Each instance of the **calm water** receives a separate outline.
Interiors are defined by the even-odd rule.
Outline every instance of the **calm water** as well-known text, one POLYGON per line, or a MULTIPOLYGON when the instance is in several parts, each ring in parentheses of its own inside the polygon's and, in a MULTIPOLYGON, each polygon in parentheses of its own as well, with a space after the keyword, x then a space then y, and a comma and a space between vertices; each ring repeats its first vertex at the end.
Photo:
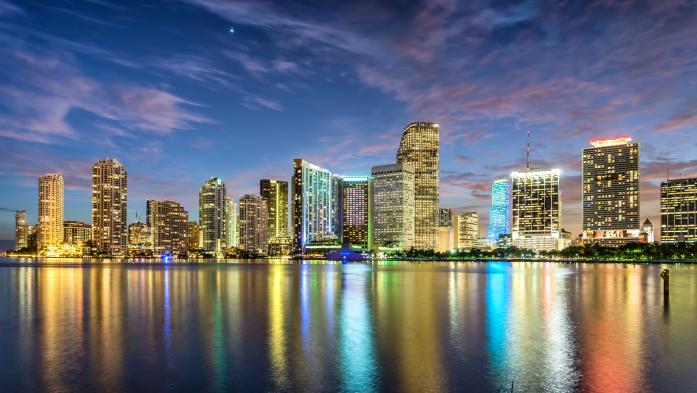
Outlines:
POLYGON ((697 392, 697 266, 671 266, 670 302, 665 304, 658 265, 602 265, 538 263, 379 264, 373 265, 282 264, 126 265, 122 264, 15 266, 3 259, 0 276, 0 391, 129 391, 146 392, 169 391, 405 391, 409 392, 448 391, 492 392, 515 381, 515 391, 661 392, 697 392))

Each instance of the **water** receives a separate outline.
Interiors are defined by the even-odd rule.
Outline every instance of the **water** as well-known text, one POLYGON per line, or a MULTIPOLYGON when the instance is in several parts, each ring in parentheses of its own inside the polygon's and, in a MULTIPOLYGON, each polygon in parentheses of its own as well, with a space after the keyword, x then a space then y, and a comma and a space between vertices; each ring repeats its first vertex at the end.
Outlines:
POLYGON ((252 392, 285 391, 321 391, 492 392, 513 385, 516 392, 680 392, 697 391, 697 265, 671 265, 671 291, 668 304, 664 300, 659 265, 521 263, 393 264, 355 265, 278 263, 181 265, 97 264, 86 266, 55 263, 17 267, 14 261, 0 261, 0 391, 145 391, 229 391, 252 392))

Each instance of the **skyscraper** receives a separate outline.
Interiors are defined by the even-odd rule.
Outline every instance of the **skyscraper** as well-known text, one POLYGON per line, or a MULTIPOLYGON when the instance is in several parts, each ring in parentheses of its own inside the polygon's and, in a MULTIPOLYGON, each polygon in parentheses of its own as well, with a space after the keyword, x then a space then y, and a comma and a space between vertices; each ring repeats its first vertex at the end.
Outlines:
POLYGON ((333 203, 337 198, 333 194, 335 177, 327 170, 319 167, 301 159, 295 159, 293 163, 294 171, 292 179, 292 206, 293 250, 297 253, 302 252, 304 247, 314 241, 324 241, 335 238, 336 232, 333 225, 336 221, 332 214, 335 210, 333 203))
POLYGON ((213 177, 206 181, 199 191, 199 223, 203 235, 202 248, 206 251, 221 254, 227 240, 225 231, 226 205, 225 207, 226 189, 225 185, 221 178, 213 177))
POLYGON ((93 248, 96 252, 112 255, 119 255, 124 253, 127 242, 127 173, 121 163, 111 157, 95 162, 92 172, 92 226, 93 248))
POLYGON ((178 254, 182 254, 188 252, 188 214, 182 205, 174 201, 168 200, 163 201, 155 200, 147 200, 146 205, 146 222, 152 237, 152 245, 155 252, 159 254, 165 253, 178 254))
POLYGON ((450 208, 440 208, 439 211, 439 221, 438 226, 443 227, 449 227, 453 225, 453 221, 452 216, 453 218, 452 209, 450 208))
POLYGON ((189 221, 187 226, 188 228, 188 233, 187 237, 188 243, 188 250, 197 250, 201 248, 202 240, 202 233, 200 227, 198 223, 194 221, 189 221))
POLYGON ((506 178, 495 179, 492 184, 491 191, 491 204, 489 218, 488 235, 488 239, 492 241, 498 241, 501 235, 510 234, 510 180, 506 178))
POLYGON ((268 236, 269 232, 268 225, 268 209, 266 199, 256 195, 245 195, 239 199, 239 244, 242 249, 249 252, 253 252, 265 255, 268 251, 268 236))
POLYGON ((276 243, 280 241, 286 242, 288 237, 288 184, 286 181, 270 179, 262 179, 260 182, 260 194, 266 201, 268 212, 268 228, 269 230, 268 239, 270 243, 276 243))
POLYGON ((238 247, 238 207, 237 205, 230 196, 226 196, 225 202, 226 204, 225 212, 226 216, 225 222, 226 228, 226 247, 238 247))
POLYGON ((661 231, 661 243, 668 243, 691 242, 697 242, 697 178, 686 178, 682 179, 672 179, 662 183, 660 189, 661 231))
POLYGON ((511 232, 513 245, 522 248, 538 250, 551 250, 563 248, 561 233, 561 203, 559 183, 560 170, 556 169, 549 170, 529 169, 523 172, 515 172, 511 174, 512 180, 512 223, 511 232))
POLYGON ((463 213, 459 213, 455 215, 455 241, 457 250, 467 251, 477 246, 479 235, 479 217, 477 212, 465 212, 463 213))
POLYGON ((640 190, 639 167, 639 143, 632 143, 630 137, 623 136, 614 138, 593 140, 590 147, 583 149, 582 161, 583 237, 584 242, 597 243, 609 246, 618 246, 631 242, 638 242, 640 231, 640 190))
POLYGON ((37 244, 39 251, 49 246, 60 246, 63 242, 64 199, 64 184, 63 177, 59 174, 47 174, 39 177, 38 182, 38 223, 37 244))
POLYGON ((26 221, 26 213, 25 209, 20 211, 16 211, 15 216, 15 250, 19 250, 28 247, 29 226, 26 221))
POLYGON ((373 211, 374 233, 374 245, 379 248, 396 248, 410 251, 414 246, 414 216, 415 212, 414 191, 414 167, 410 164, 392 164, 372 167, 371 172, 373 179, 373 211))
POLYGON ((371 178, 367 177, 343 177, 340 182, 339 191, 340 196, 341 216, 341 239, 342 243, 348 243, 352 245, 366 249, 372 246, 373 238, 373 208, 372 204, 373 182, 371 178))
POLYGON ((407 125, 404 130, 397 155, 397 162, 402 163, 408 163, 413 165, 415 172, 415 232, 414 249, 435 250, 437 245, 437 229, 439 210, 439 125, 434 123, 420 122, 415 122, 407 125))

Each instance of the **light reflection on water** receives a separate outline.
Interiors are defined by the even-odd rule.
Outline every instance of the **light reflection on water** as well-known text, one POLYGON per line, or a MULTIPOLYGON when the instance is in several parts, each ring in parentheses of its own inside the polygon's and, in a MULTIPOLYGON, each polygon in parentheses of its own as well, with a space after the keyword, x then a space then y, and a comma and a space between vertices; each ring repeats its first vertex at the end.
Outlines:
POLYGON ((497 391, 501 388, 530 392, 602 391, 606 392, 697 391, 693 370, 697 361, 697 265, 671 265, 671 292, 669 302, 664 299, 659 265, 613 265, 537 263, 468 263, 343 265, 318 263, 276 263, 176 264, 100 263, 84 265, 54 261, 16 266, 16 261, 0 260, 0 391, 410 391, 497 391))

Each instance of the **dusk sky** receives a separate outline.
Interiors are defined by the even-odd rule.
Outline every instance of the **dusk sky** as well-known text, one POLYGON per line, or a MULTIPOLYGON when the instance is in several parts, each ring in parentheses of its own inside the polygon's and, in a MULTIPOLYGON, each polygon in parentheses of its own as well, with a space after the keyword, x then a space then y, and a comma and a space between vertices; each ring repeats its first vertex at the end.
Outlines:
MULTIPOLYGON (((563 226, 576 234, 580 231, 580 152, 593 138, 628 134, 641 143, 642 221, 648 216, 658 228, 658 184, 668 176, 697 176, 697 3, 693 1, 474 1, 382 2, 360 1, 321 2, 196 0, 154 2, 126 6, 127 1, 0 1, 0 207, 27 210, 32 224, 37 218, 37 175, 58 171, 65 177, 65 220, 90 221, 91 163, 104 157, 116 157, 127 169, 129 222, 145 216, 145 199, 171 198, 184 204, 192 220, 198 217, 198 189, 209 176, 222 176, 235 200, 245 193, 258 193, 258 180, 267 177, 290 180, 292 158, 300 157, 344 175, 369 174, 371 165, 393 163, 403 127, 410 121, 432 121, 441 124, 441 206, 480 212, 482 231, 487 224, 490 182, 524 166, 525 131, 532 130, 534 166, 562 168, 563 226)), ((14 214, 0 211, 0 239, 14 238, 14 214)))

